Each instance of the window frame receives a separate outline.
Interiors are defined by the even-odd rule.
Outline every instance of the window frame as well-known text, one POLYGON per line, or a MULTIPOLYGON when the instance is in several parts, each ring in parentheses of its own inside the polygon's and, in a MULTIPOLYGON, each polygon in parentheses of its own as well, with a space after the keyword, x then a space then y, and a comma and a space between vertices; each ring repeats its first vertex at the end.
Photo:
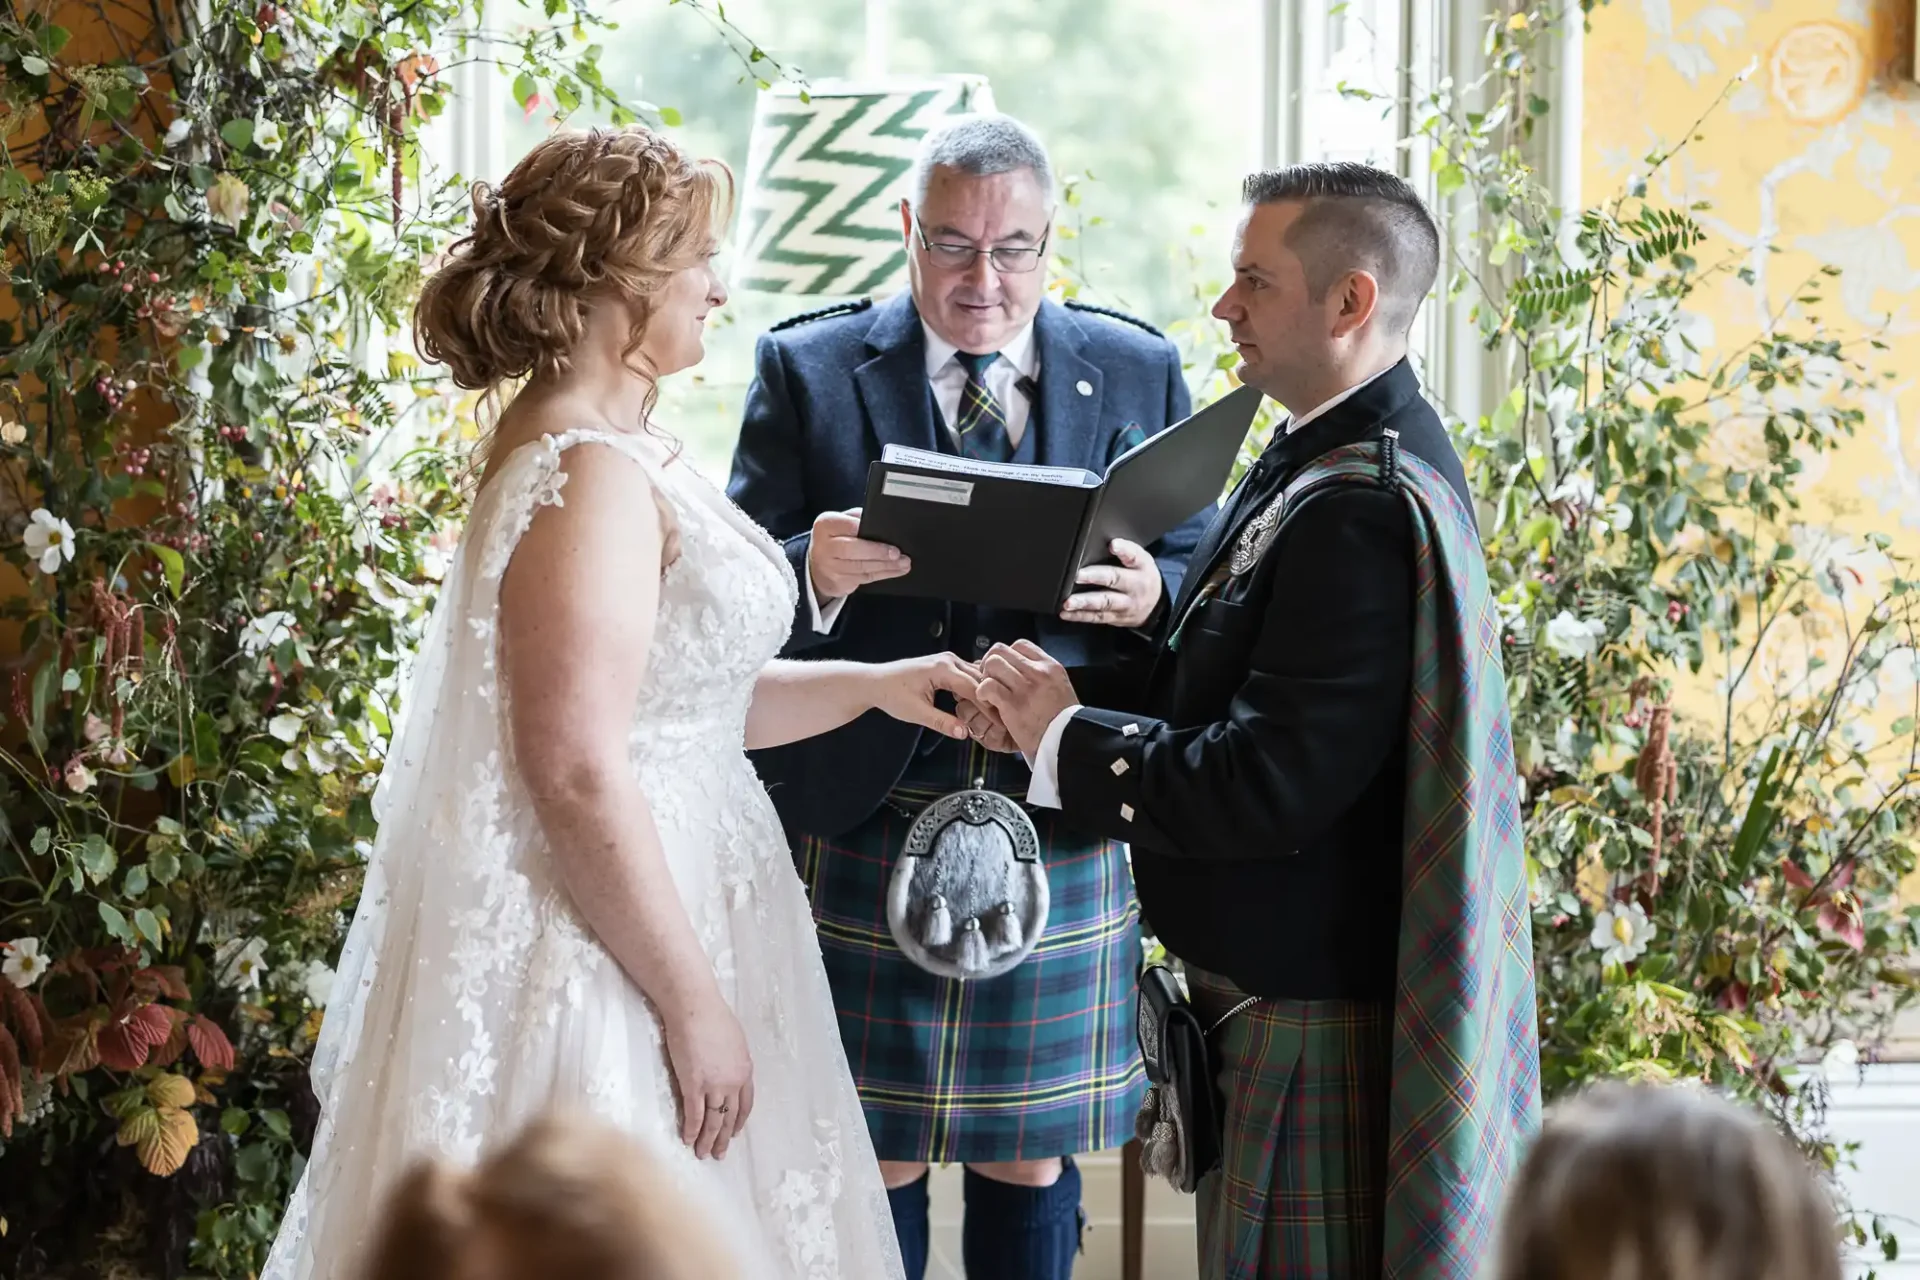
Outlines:
MULTIPOLYGON (((1259 10, 1262 56, 1260 163, 1268 168, 1318 158, 1312 139, 1313 68, 1324 66, 1331 0, 1254 0, 1259 10)), ((1386 0, 1397 19, 1396 137, 1407 138, 1413 123, 1412 105, 1448 77, 1457 85, 1471 84, 1481 73, 1483 24, 1501 0, 1454 0, 1446 5, 1424 0, 1386 0)), ((504 89, 485 33, 475 36, 464 59, 448 70, 451 108, 426 128, 422 153, 441 169, 467 177, 501 174, 505 164, 504 138, 497 124, 505 105, 504 89)), ((1470 314, 1472 299, 1438 297, 1428 303, 1415 336, 1415 357, 1430 393, 1449 413, 1473 422, 1495 403, 1499 368, 1480 343, 1470 314)), ((1538 156, 1561 208, 1577 212, 1580 196, 1582 23, 1564 23, 1545 82, 1556 110, 1538 156)), ((1426 149, 1411 144, 1397 148, 1394 167, 1431 203, 1447 244, 1462 244, 1478 211, 1459 194, 1439 201, 1426 149)), ((866 48, 861 74, 883 75, 884 38, 892 28, 886 0, 865 0, 866 48)))

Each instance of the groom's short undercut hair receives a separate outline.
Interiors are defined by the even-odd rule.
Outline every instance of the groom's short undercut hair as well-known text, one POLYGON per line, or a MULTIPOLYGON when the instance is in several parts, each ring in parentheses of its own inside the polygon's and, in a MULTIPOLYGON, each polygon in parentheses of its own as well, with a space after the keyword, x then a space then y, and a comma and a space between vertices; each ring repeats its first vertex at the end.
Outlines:
POLYGON ((1421 303, 1437 281, 1441 243, 1434 219, 1414 189, 1400 176, 1364 163, 1343 161, 1301 164, 1252 173, 1245 181, 1242 197, 1249 206, 1296 201, 1305 207, 1286 232, 1285 243, 1302 261, 1310 296, 1317 302, 1351 270, 1366 270, 1380 283, 1380 322, 1389 333, 1406 335, 1421 303))

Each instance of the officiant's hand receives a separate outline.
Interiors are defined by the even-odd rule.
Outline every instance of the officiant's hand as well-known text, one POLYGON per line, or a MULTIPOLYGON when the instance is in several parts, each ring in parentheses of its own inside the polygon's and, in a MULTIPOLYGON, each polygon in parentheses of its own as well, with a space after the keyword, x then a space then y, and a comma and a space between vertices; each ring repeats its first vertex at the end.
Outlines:
POLYGON ((1063 620, 1135 628, 1145 625, 1157 608, 1163 593, 1163 583, 1157 563, 1144 546, 1122 539, 1113 539, 1108 550, 1121 563, 1089 565, 1078 572, 1076 584, 1095 589, 1076 592, 1065 601, 1061 613, 1063 620))
POLYGON ((977 700, 997 716, 1022 753, 1034 760, 1046 731, 1058 714, 1079 702, 1065 668, 1031 641, 1021 639, 1012 646, 995 645, 979 664, 983 678, 977 700))
POLYGON ((823 512, 814 520, 807 562, 815 594, 822 599, 837 599, 851 595, 859 586, 904 575, 911 569, 911 562, 899 549, 888 544, 862 539, 858 536, 861 508, 843 512, 823 512))

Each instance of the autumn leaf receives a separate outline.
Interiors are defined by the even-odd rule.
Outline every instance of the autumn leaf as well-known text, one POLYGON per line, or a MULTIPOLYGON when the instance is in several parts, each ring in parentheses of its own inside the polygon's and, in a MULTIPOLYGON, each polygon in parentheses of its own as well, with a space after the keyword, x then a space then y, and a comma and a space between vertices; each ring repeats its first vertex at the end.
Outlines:
POLYGON ((14 1118, 25 1114, 25 1106, 23 1089, 24 1073, 18 1044, 10 1032, 0 1026, 0 1137, 11 1138, 14 1118))
POLYGON ((202 1014, 195 1014, 187 1026, 187 1036, 196 1057, 204 1067, 224 1072, 233 1070, 235 1063, 235 1054, 231 1041, 219 1026, 202 1014))
POLYGON ((141 1105, 122 1118, 116 1137, 117 1145, 124 1147, 150 1141, 161 1130, 161 1118, 158 1109, 141 1105))
POLYGON ((149 1106, 145 1088, 138 1084, 134 1085, 111 1094, 103 1100, 103 1107, 117 1119, 123 1121, 149 1106))
POLYGON ((153 1006, 164 1009, 170 1023, 168 1038, 151 1053, 147 1065, 160 1068, 170 1067, 179 1060, 188 1046, 187 1025, 191 1016, 186 1011, 168 1006, 153 1006))
POLYGON ((90 1070, 100 1063, 98 1039, 105 1022, 105 1011, 98 1008, 60 1020, 48 1038, 41 1056, 41 1071, 45 1074, 61 1076, 77 1074, 90 1070))
POLYGON ((206 1073, 194 1083, 195 1102, 202 1105, 215 1105, 217 1101, 209 1086, 210 1081, 215 1073, 206 1073))
POLYGON ((155 1107, 164 1109, 169 1107, 182 1109, 192 1106, 195 1100, 196 1092, 192 1082, 180 1075, 167 1073, 156 1077, 146 1085, 146 1095, 155 1107))
POLYGON ((155 1113, 159 1122, 156 1134, 137 1143, 137 1153, 143 1165, 151 1172, 159 1176, 169 1176, 181 1167, 198 1142, 199 1135, 196 1123, 189 1112, 173 1108, 163 1108, 155 1113))
POLYGON ((134 989, 149 1000, 163 996, 176 1000, 190 999, 190 991, 185 982, 184 969, 179 966, 151 966, 138 972, 134 978, 134 989))
POLYGON ((40 1058, 46 1038, 52 1031, 51 1020, 38 998, 8 982, 0 982, 0 1002, 7 1016, 0 1024, 10 1020, 24 1060, 32 1061, 40 1058))
POLYGON ((172 1029, 172 1023, 164 1007, 146 1004, 125 1011, 98 1034, 99 1062, 111 1069, 126 1071, 135 1070, 146 1063, 153 1049, 165 1043, 172 1029))

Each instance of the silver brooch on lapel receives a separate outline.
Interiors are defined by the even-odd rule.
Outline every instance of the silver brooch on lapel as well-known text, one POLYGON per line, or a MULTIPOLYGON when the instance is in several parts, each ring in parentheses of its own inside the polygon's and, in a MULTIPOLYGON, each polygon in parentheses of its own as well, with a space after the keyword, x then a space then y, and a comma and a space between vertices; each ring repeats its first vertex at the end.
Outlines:
POLYGON ((1285 501, 1285 494, 1273 498, 1262 511, 1241 530, 1232 553, 1229 568, 1233 576, 1242 576, 1256 565, 1270 543, 1278 526, 1285 501))

